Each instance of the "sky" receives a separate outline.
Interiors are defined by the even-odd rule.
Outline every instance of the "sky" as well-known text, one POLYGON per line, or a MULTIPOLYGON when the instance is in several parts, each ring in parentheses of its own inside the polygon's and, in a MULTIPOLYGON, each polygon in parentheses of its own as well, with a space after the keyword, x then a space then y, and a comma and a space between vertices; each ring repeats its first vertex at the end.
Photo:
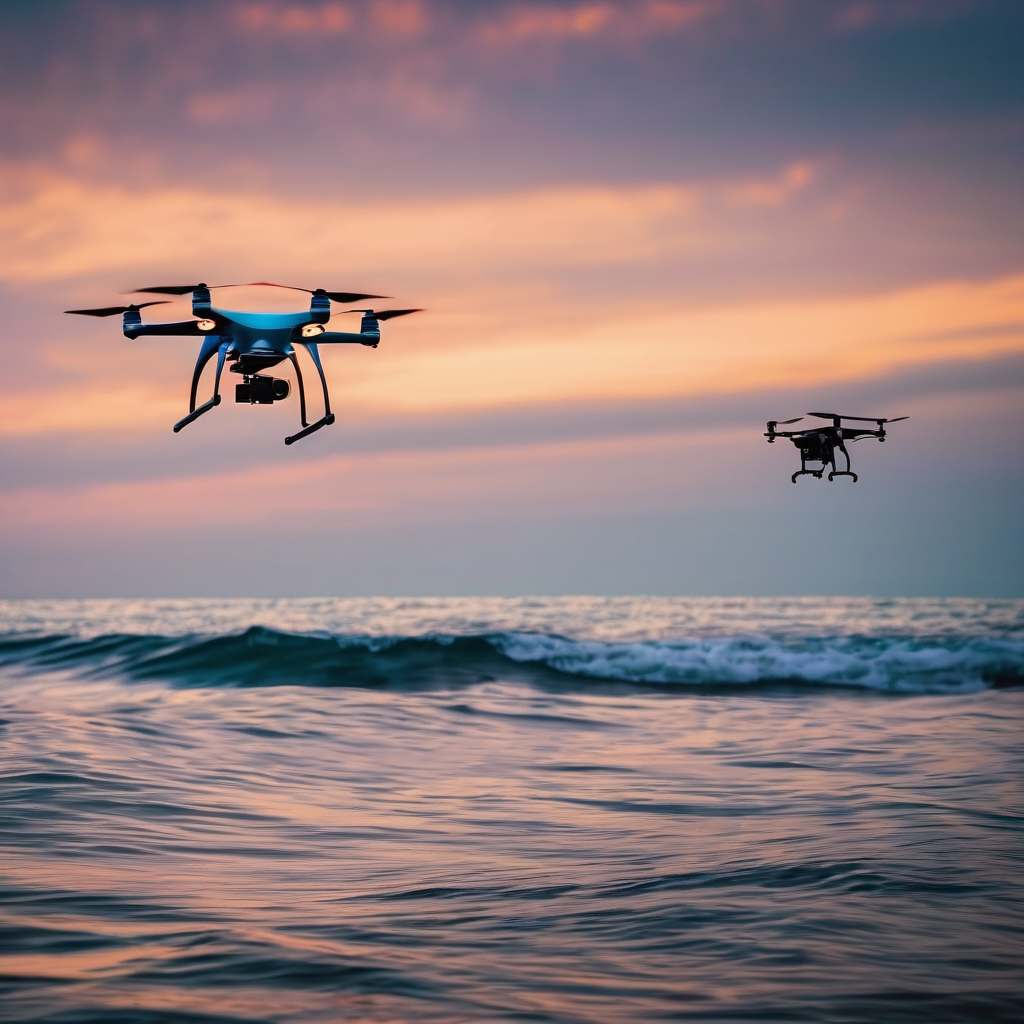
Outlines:
MULTIPOLYGON (((1024 596, 1024 6, 1017 0, 494 0, 368 0, 364 2, 5 0, 0 18, 0 597, 567 594, 1024 596), (128 303, 133 287, 195 282, 269 281, 389 295, 388 305, 425 310, 384 324, 378 350, 339 345, 324 352, 338 423, 288 448, 282 440, 299 425, 296 400, 259 408, 226 403, 175 435, 170 426, 187 411, 195 339, 123 338, 119 321, 64 316, 63 309, 128 303), (910 419, 851 449, 859 480, 789 482, 800 458, 788 442, 765 443, 765 422, 819 410, 910 419)), ((235 309, 303 309, 302 293, 241 287, 217 293, 217 303, 235 309)), ((146 311, 147 320, 187 318, 188 298, 146 311)))

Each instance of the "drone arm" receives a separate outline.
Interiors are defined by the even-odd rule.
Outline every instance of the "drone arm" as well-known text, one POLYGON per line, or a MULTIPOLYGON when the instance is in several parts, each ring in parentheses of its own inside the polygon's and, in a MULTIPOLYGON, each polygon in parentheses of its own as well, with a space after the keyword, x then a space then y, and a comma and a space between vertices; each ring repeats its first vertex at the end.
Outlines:
POLYGON ((843 428, 842 430, 842 436, 844 440, 852 441, 859 440, 869 437, 881 439, 884 437, 884 430, 873 430, 865 428, 843 428))
POLYGON ((199 329, 198 322, 194 320, 176 323, 152 324, 143 325, 137 313, 134 321, 129 320, 130 314, 126 313, 124 317, 123 334, 130 339, 134 340, 141 336, 172 336, 211 337, 199 329))
POLYGON ((320 344, 325 343, 356 343, 371 347, 376 347, 380 340, 380 330, 377 318, 371 314, 364 314, 361 321, 361 329, 359 333, 341 332, 326 332, 316 337, 316 342, 320 344))
POLYGON ((317 344, 340 344, 349 343, 360 344, 371 347, 375 347, 379 342, 379 333, 374 336, 365 335, 360 333, 330 332, 326 332, 316 337, 317 344))

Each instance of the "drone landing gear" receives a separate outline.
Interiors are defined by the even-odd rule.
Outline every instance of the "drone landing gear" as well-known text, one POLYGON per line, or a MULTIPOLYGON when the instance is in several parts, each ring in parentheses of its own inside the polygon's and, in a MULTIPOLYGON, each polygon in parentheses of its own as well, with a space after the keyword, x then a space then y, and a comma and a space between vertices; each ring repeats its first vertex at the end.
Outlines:
POLYGON ((304 388, 300 367, 294 353, 290 357, 296 371, 300 398, 300 415, 303 429, 297 433, 285 438, 285 444, 289 445, 317 431, 323 427, 331 425, 335 422, 335 417, 330 408, 329 395, 325 376, 319 356, 318 348, 315 343, 305 343, 304 345, 318 371, 322 386, 325 410, 325 415, 320 419, 312 424, 307 424, 304 388))
POLYGON ((813 455, 809 457, 806 453, 802 453, 801 462, 801 469, 793 474, 790 481, 795 484, 799 476, 806 475, 810 475, 820 480, 824 471, 825 463, 818 457, 813 455), (806 461, 822 461, 822 465, 820 469, 815 470, 807 468, 806 461))
POLYGON ((209 337, 203 347, 195 368, 192 382, 190 398, 190 413, 173 426, 173 432, 177 433, 184 427, 219 404, 221 400, 219 392, 219 386, 225 358, 228 348, 227 343, 218 343, 217 337, 209 337), (212 398, 201 406, 196 408, 197 389, 200 377, 207 363, 216 351, 218 358, 214 386, 214 393, 212 398))
POLYGON ((199 407, 195 409, 173 426, 173 432, 177 433, 185 426, 192 422, 205 413, 220 404, 221 398, 220 394, 215 394, 213 398, 199 407))
POLYGON ((289 445, 311 434, 325 426, 332 425, 335 421, 335 417, 333 413, 329 413, 313 424, 307 426, 302 430, 294 435, 285 438, 285 444, 289 445))
POLYGON ((838 447, 845 457, 847 463, 847 467, 845 471, 840 471, 836 469, 834 459, 832 463, 832 470, 828 476, 829 482, 833 481, 836 476, 852 476, 853 482, 857 482, 858 478, 857 474, 852 472, 849 452, 841 442, 838 447))

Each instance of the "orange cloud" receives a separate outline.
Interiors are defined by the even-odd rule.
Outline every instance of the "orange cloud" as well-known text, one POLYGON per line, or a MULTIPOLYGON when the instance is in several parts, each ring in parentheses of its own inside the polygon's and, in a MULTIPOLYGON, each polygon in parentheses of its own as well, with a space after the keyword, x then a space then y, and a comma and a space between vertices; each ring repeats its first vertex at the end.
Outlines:
POLYGON ((234 19, 244 28, 251 31, 285 32, 290 34, 323 33, 333 34, 346 33, 352 28, 354 20, 352 9, 347 5, 332 2, 315 5, 260 3, 241 3, 234 7, 234 19))
POLYGON ((357 27, 357 14, 363 29, 372 29, 385 35, 400 36, 416 35, 427 30, 430 22, 427 6, 419 0, 373 0, 368 4, 353 5, 334 2, 307 4, 260 2, 237 4, 234 9, 234 20, 244 29, 251 32, 298 34, 345 34, 357 27))
POLYGON ((374 0, 370 9, 373 23, 387 32, 393 34, 408 35, 422 33, 428 26, 428 18, 425 6, 418 0, 374 0))
POLYGON ((66 522, 72 509, 77 527, 129 530, 195 526, 286 527, 299 515, 305 528, 370 525, 410 518, 421 520, 435 514, 449 517, 453 506, 470 513, 486 508, 506 514, 533 508, 537 494, 545 494, 547 511, 554 507, 581 511, 600 505, 605 511, 685 503, 691 499, 684 474, 666 479, 663 466, 673 460, 697 461, 711 473, 720 460, 721 448, 736 439, 736 430, 695 435, 667 434, 653 436, 446 450, 377 452, 355 455, 330 455, 316 461, 269 463, 241 471, 154 480, 52 488, 32 487, 0 494, 0 528, 8 530, 42 529, 66 522))
MULTIPOLYGON (((625 303, 582 311, 553 296, 537 303, 531 317, 515 322, 504 309, 440 310, 389 328, 379 351, 324 350, 336 405, 368 414, 437 414, 549 403, 695 396, 853 380, 941 360, 985 358, 1024 350, 1024 274, 983 283, 945 282, 888 293, 689 308, 643 308, 625 303)), ((45 380, 0 402, 0 436, 99 429, 165 429, 184 413, 192 349, 166 346, 159 351, 165 370, 156 381, 138 384, 139 361, 106 359, 82 374, 94 374, 88 385, 51 389, 45 380)))
POLYGON ((662 398, 850 380, 943 359, 986 357, 1024 350, 1024 275, 984 283, 946 282, 890 293, 812 300, 738 304, 697 309, 606 309, 588 322, 547 327, 542 316, 531 326, 481 331, 489 343, 466 349, 431 350, 419 344, 402 346, 402 356, 389 358, 382 366, 346 363, 345 401, 362 408, 428 412, 586 399, 662 398))
POLYGON ((484 40, 493 44, 518 44, 526 42, 569 40, 573 38, 602 36, 615 40, 640 38, 662 32, 688 29, 722 12, 729 5, 723 0, 651 0, 645 3, 618 4, 605 2, 580 4, 570 7, 537 4, 513 6, 495 19, 484 24, 480 34, 484 40))
POLYGON ((578 35, 589 35, 606 26, 613 18, 614 8, 609 4, 590 4, 568 9, 547 7, 526 7, 512 10, 503 23, 493 24, 485 30, 485 35, 506 40, 522 40, 538 37, 557 38, 578 35))
MULTIPOLYGON (((573 298, 554 273, 584 276, 594 267, 648 266, 687 254, 718 253, 733 243, 736 220, 746 208, 785 206, 814 181, 816 166, 799 160, 767 179, 551 189, 467 198, 358 204, 179 189, 130 190, 9 164, 0 196, 0 278, 17 285, 104 274, 128 285, 144 285, 170 267, 195 267, 210 280, 278 279, 291 283, 387 291, 404 304, 429 304, 429 314, 388 325, 380 351, 327 350, 336 401, 369 412, 428 414, 565 401, 661 398, 860 378, 941 359, 994 356, 1024 348, 1024 277, 1018 274, 981 282, 941 281, 913 288, 856 295, 694 306, 665 289, 657 299, 573 298), (424 267, 439 284, 419 293, 424 267)), ((60 389, 43 378, 24 382, 22 392, 0 400, 0 433, 14 436, 58 430, 164 429, 184 412, 193 347, 180 343, 125 347, 115 322, 73 321, 54 312, 52 339, 42 336, 36 353, 65 371, 60 389), (124 353, 158 350, 165 373, 140 385, 141 364, 124 353), (69 364, 69 354, 82 350, 83 339, 90 339, 86 364, 69 364)), ((296 294, 268 291, 222 293, 225 305, 296 305, 296 294)), ((102 298, 66 287, 67 306, 95 304, 102 298)), ((184 303, 158 309, 170 317, 188 314, 184 303)))
MULTIPOLYGON (((802 160, 764 181, 671 182, 624 186, 575 186, 457 199, 377 203, 309 202, 266 195, 206 192, 185 188, 138 190, 94 184, 42 168, 11 165, 0 169, 0 278, 13 281, 38 281, 148 265, 238 263, 243 259, 266 266, 267 255, 298 269, 337 266, 339 253, 352 253, 365 273, 422 265, 482 268, 620 263, 672 253, 713 249, 722 244, 710 223, 698 223, 698 213, 719 198, 732 205, 781 205, 813 181, 814 166, 802 160)), ((202 116, 223 116, 216 100, 202 116)))
POLYGON ((792 164, 784 169, 776 180, 739 182, 724 186, 723 193, 727 202, 738 207, 778 207, 786 203, 796 194, 811 184, 816 177, 817 167, 809 161, 802 161, 792 164))

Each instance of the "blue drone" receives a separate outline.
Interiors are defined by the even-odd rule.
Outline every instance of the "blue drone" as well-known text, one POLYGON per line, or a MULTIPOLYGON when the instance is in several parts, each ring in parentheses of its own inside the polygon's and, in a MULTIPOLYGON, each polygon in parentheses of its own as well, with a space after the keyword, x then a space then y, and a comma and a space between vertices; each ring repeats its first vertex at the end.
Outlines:
POLYGON ((347 304, 383 296, 300 288, 264 282, 254 284, 308 292, 312 296, 308 313, 264 313, 227 310, 212 307, 210 287, 237 287, 237 285, 208 286, 204 283, 184 286, 156 286, 135 290, 140 293, 182 296, 191 292, 193 321, 143 325, 140 309, 170 300, 158 300, 125 306, 70 310, 66 313, 102 317, 123 314, 123 335, 133 340, 143 336, 189 336, 203 339, 192 379, 189 414, 173 425, 175 433, 220 403, 220 381, 225 362, 232 363, 230 370, 243 378, 235 387, 236 403, 269 404, 286 399, 290 393, 289 381, 266 376, 262 372, 288 359, 295 369, 300 401, 301 431, 284 439, 286 446, 335 422, 318 348, 320 344, 361 344, 375 349, 380 341, 379 321, 421 311, 417 309, 349 309, 344 312, 362 312, 360 333, 328 332, 324 325, 331 319, 331 301, 347 304), (305 391, 295 346, 300 346, 308 353, 319 375, 323 391, 324 415, 312 425, 307 421, 305 391), (196 407, 198 385, 204 368, 216 354, 217 360, 212 399, 196 407))

